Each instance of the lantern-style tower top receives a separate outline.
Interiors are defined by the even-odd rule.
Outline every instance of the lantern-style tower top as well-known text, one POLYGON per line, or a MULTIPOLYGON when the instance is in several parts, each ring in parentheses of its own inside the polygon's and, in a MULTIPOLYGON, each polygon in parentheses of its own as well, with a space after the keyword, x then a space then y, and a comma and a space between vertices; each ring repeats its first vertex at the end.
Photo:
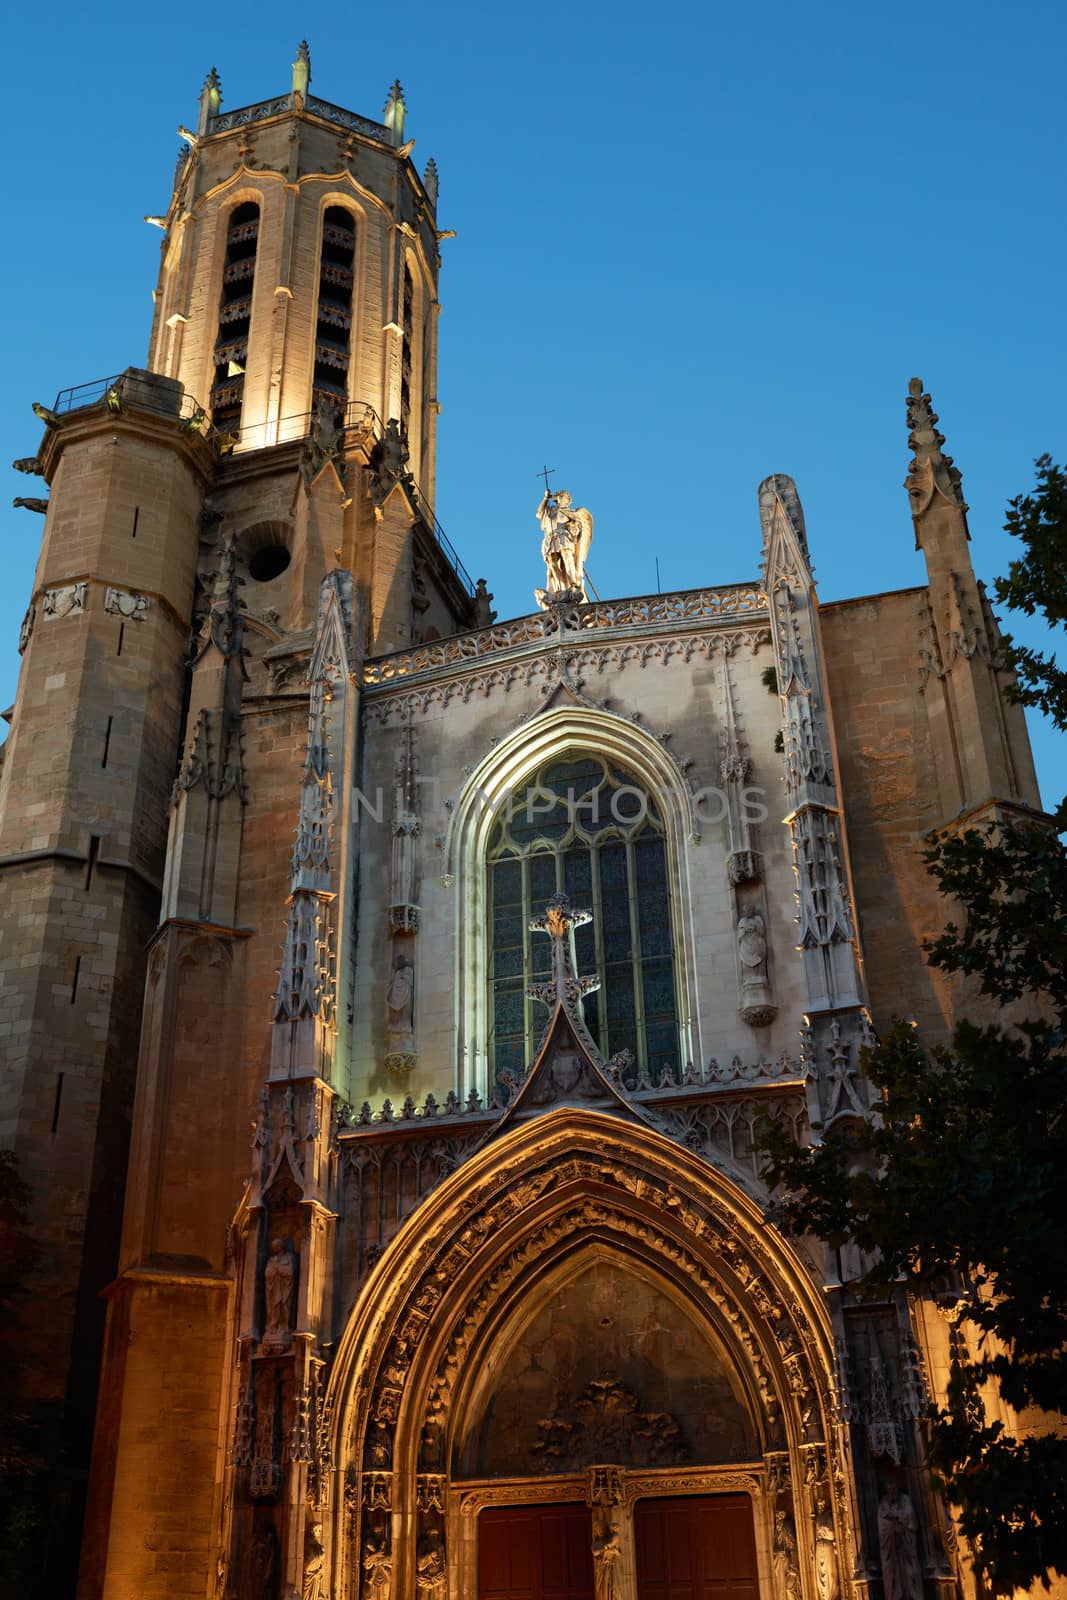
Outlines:
POLYGON ((440 236, 436 221, 438 176, 432 160, 421 177, 411 159, 414 140, 405 140, 406 101, 398 79, 389 89, 381 122, 312 94, 311 51, 305 39, 296 48, 288 93, 234 109, 224 108, 220 75, 212 66, 201 91, 195 132, 181 126, 184 143, 167 212, 154 218, 165 234, 148 366, 180 383, 202 403, 212 427, 240 454, 307 436, 310 418, 325 409, 342 421, 372 415, 382 436, 392 424, 407 453, 407 465, 420 495, 432 506, 436 417, 436 323, 440 236))

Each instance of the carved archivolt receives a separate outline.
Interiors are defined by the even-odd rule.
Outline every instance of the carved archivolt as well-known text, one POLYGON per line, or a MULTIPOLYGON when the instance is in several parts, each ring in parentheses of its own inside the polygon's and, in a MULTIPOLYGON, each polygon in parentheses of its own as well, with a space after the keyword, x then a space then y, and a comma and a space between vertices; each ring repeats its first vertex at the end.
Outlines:
MULTIPOLYGON (((799 1258, 734 1184, 651 1129, 627 1126, 594 1113, 569 1109, 548 1113, 491 1143, 451 1176, 403 1227, 370 1276, 338 1350, 331 1385, 332 1414, 339 1420, 330 1446, 334 1470, 351 1472, 350 1526, 336 1544, 347 1564, 359 1548, 359 1507, 390 1472, 392 1510, 429 1524, 433 1540, 444 1536, 438 1506, 445 1506, 454 1445, 472 1401, 482 1348, 508 1315, 576 1250, 599 1246, 638 1260, 713 1327, 743 1380, 763 1450, 784 1450, 794 1457, 797 1481, 816 1483, 813 1462, 836 1463, 832 1403, 832 1340, 822 1300, 799 1258)), ((396 1565, 394 1584, 414 1576, 396 1565)), ((396 1562, 415 1560, 397 1549, 396 1562)))

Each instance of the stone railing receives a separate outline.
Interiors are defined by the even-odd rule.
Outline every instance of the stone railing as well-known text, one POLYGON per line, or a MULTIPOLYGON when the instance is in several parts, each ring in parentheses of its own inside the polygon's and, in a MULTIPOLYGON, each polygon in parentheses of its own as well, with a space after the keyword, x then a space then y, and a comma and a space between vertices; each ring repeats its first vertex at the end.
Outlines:
MULTIPOLYGON (((766 615, 766 596, 757 585, 697 590, 581 605, 569 612, 564 631, 568 634, 585 634, 630 627, 646 629, 656 625, 756 618, 766 615)), ((460 634, 367 662, 362 679, 367 686, 381 685, 444 668, 459 666, 501 651, 559 638, 555 612, 543 611, 475 631, 460 634)))
MULTIPOLYGON (((649 1104, 711 1093, 719 1099, 744 1095, 766 1086, 801 1085, 808 1070, 801 1060, 785 1052, 775 1059, 765 1057, 746 1063, 737 1055, 728 1063, 720 1063, 713 1057, 704 1069, 690 1062, 677 1076, 669 1067, 663 1069, 655 1085, 642 1070, 631 1087, 621 1086, 628 1097, 649 1104)), ((343 1106, 338 1125, 343 1133, 384 1132, 392 1128, 398 1129, 494 1121, 507 1106, 519 1086, 495 1085, 486 1100, 473 1088, 464 1099, 451 1090, 442 1102, 430 1093, 420 1106, 409 1093, 398 1106, 387 1098, 377 1109, 365 1100, 359 1110, 343 1106)))
MULTIPOLYGON (((307 113, 383 143, 392 143, 391 133, 384 125, 313 96, 307 96, 302 107, 307 113)), ((294 108, 292 94, 273 98, 217 115, 209 121, 208 134, 212 135, 251 125, 285 113, 294 108)))

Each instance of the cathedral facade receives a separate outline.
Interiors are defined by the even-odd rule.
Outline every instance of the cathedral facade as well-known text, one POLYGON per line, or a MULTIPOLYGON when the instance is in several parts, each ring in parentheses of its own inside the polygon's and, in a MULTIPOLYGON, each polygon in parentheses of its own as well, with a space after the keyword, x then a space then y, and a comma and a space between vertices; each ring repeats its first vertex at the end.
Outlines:
MULTIPOLYGON (((413 166, 398 84, 379 123, 314 97, 302 45, 287 95, 227 112, 213 71, 174 177, 147 365, 56 399, 32 464, 51 488, 0 792, 4 1129, 36 1198, 44 1322, 24 1329, 30 1390, 63 1405, 69 1457, 88 1475, 78 1593, 82 1600, 414 1600, 939 1600, 975 1594, 965 1552, 923 1466, 921 1415, 943 1390, 952 1323, 935 1305, 856 1298, 857 1260, 775 1229, 757 1142, 766 1117, 804 1139, 872 1109, 860 1051, 895 1014, 913 1016, 930 1044, 948 1039, 961 994, 920 952, 944 914, 919 852, 928 830, 1040 805, 1025 728, 994 664, 995 624, 970 562, 963 490, 920 382, 910 385, 908 497, 927 584, 820 606, 797 486, 777 473, 759 485, 749 583, 617 600, 589 599, 582 568, 593 519, 548 485, 540 509, 546 572, 530 615, 498 622, 435 520, 437 169, 413 166)), ((77 1518, 79 1468, 56 1494, 77 1518)))

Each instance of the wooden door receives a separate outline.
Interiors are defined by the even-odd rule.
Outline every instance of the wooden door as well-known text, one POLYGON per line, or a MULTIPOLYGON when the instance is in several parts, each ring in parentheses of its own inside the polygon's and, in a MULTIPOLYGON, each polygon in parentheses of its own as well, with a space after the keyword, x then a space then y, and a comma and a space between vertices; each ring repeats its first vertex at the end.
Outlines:
POLYGON ((591 1511, 582 1504, 486 1508, 479 1515, 479 1600, 593 1600, 594 1588, 591 1548, 592 1536, 591 1511))
POLYGON ((638 1600, 759 1600, 759 1592, 752 1506, 746 1495, 699 1496, 637 1501, 634 1511, 638 1600))

